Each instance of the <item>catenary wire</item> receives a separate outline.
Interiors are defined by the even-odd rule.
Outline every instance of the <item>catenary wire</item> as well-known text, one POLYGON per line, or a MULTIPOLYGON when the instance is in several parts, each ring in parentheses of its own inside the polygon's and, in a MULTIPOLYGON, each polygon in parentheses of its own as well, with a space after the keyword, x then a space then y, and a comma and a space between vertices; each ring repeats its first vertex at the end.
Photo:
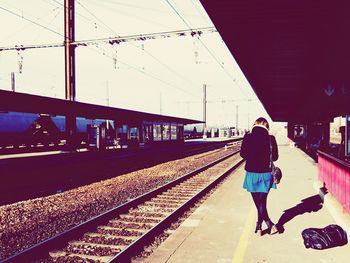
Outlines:
MULTIPOLYGON (((201 17, 202 17, 205 22, 208 22, 208 18, 204 16, 201 10, 199 10, 198 6, 192 1, 194 0, 190 0, 190 1, 193 6, 197 11, 201 17)), ((198 1, 200 0, 196 0, 198 1)))
MULTIPOLYGON (((148 73, 144 70, 137 67, 129 64, 125 62, 119 60, 117 61, 124 65, 125 65, 130 68, 134 69, 136 71, 146 75, 147 76, 157 80, 168 86, 172 87, 182 92, 192 95, 195 95, 185 90, 175 86, 172 84, 163 80, 158 77, 153 75, 153 74, 148 73)), ((89 49, 102 55, 108 58, 112 59, 114 58, 110 56, 105 53, 101 53, 100 51, 95 50, 90 47, 88 47, 89 49)))
MULTIPOLYGON (((164 63, 162 62, 152 54, 149 52, 143 49, 141 49, 163 66, 171 72, 179 77, 192 85, 195 84, 191 81, 190 81, 182 75, 174 70, 170 67, 164 63)), ((98 17, 91 12, 85 7, 77 0, 74 0, 77 2, 90 14, 94 16, 97 19, 104 24, 98 17)), ((109 27, 108 27, 112 33, 118 35, 114 30, 109 27)), ((134 46, 139 49, 141 48, 134 44, 131 44, 134 46)), ((212 27, 213 29, 215 28, 213 27, 212 27)), ((194 93, 193 96, 195 96, 194 93)), ((52 0, 55 1, 57 0, 52 0)), ((201 30, 203 30, 202 28, 201 30)))
MULTIPOLYGON (((142 73, 155 79, 159 81, 160 81, 168 86, 170 86, 179 90, 186 93, 193 95, 194 94, 190 93, 187 91, 177 87, 165 81, 160 79, 160 78, 150 75, 152 74, 146 73, 146 72, 141 70, 136 67, 131 65, 124 62, 120 62, 126 65, 131 68, 132 68, 138 72, 142 73)), ((50 31, 63 36, 63 35, 58 32, 51 29, 38 23, 34 22, 35 25, 38 25, 50 31)), ((18 16, 22 18, 21 16, 11 11, 11 14, 18 16)), ((20 50, 22 48, 19 46, 16 48, 20 50)), ((99 53, 106 56, 106 54, 98 52, 99 53)), ((56 45, 63 45, 61 44, 53 44, 56 45)), ((32 22, 34 21, 29 21, 32 22)))
MULTIPOLYGON (((17 34, 22 31, 30 25, 31 24, 26 24, 26 25, 14 32, 10 32, 12 33, 6 36, 1 39, 0 38, 0 43, 11 38, 12 38, 17 34)), ((58 9, 56 8, 51 11, 53 12, 48 13, 43 16, 36 19, 38 21, 45 18, 46 17, 50 15, 55 11, 58 9)))
POLYGON ((64 35, 60 33, 45 26, 32 20, 27 18, 12 11, 0 6, 0 10, 1 9, 11 14, 16 16, 29 22, 34 24, 47 30, 53 33, 58 35, 62 36, 64 35))
MULTIPOLYGON (((20 15, 5 8, 1 8, 3 9, 8 12, 9 12, 14 15, 21 18, 26 20, 34 24, 52 32, 61 36, 63 36, 62 34, 56 31, 51 29, 48 27, 31 20, 20 15)), ((61 45, 60 43, 55 43, 57 44, 50 44, 43 47, 57 47, 61 45)), ((18 50, 24 49, 23 47, 19 46, 18 46, 14 48, 18 50)), ((194 95, 182 89, 176 88, 192 95, 194 95)), ((61 4, 60 3, 54 0, 53 1, 55 2, 59 4, 61 4)), ((170 69, 170 67, 166 67, 169 69, 170 69)), ((145 74, 148 74, 144 72, 142 72, 145 74)), ((173 87, 176 87, 172 85, 170 85, 173 87)), ((166 83, 168 82, 164 82, 162 83, 166 83)), ((160 62, 159 59, 158 62, 160 62)), ((164 67, 164 64, 163 65, 164 67)))
MULTIPOLYGON (((170 67, 161 61, 149 52, 143 49, 141 49, 163 66, 167 69, 174 74, 175 74, 182 79, 188 82, 192 85, 193 85, 193 83, 179 73, 178 73, 170 67)), ((79 4, 91 15, 96 19, 102 23, 114 34, 118 35, 113 29, 108 26, 94 14, 90 11, 77 0, 74 0, 79 4)), ((141 48, 134 44, 131 44, 134 46, 139 49, 141 48)), ((174 34, 176 32, 175 30, 174 34)), ((52 0, 55 1, 57 0, 52 0)), ((195 96, 194 93, 193 95, 195 96)), ((201 30, 203 30, 202 28, 201 30)))
POLYGON ((76 0, 74 1, 76 2, 85 10, 98 21, 112 32, 115 33, 114 30, 104 23, 104 22, 91 12, 83 5, 82 5, 80 1, 76 0))
MULTIPOLYGON (((74 41, 71 42, 72 45, 79 46, 83 46, 92 45, 100 43, 113 44, 117 44, 132 41, 139 41, 150 40, 160 38, 165 38, 170 37, 174 35, 179 36, 184 36, 189 35, 193 36, 202 34, 204 32, 216 32, 216 30, 213 26, 208 28, 200 28, 189 30, 190 29, 164 32, 157 32, 146 34, 122 36, 103 38, 89 39, 74 41)), ((64 45, 63 42, 61 43, 34 44, 32 45, 19 45, 3 47, 0 47, 0 51, 15 50, 21 49, 23 50, 28 49, 43 48, 56 47, 60 47, 64 45)))
MULTIPOLYGON (((47 24, 49 27, 58 16, 61 12, 61 9, 58 7, 57 7, 53 10, 52 10, 53 12, 58 10, 58 11, 53 17, 47 24)), ((35 39, 38 39, 41 33, 38 33, 38 34, 35 39)))
MULTIPOLYGON (((237 81, 236 80, 226 69, 221 62, 215 55, 207 46, 202 40, 203 39, 199 38, 198 39, 203 46, 217 63, 220 67, 233 82, 237 85, 237 81)), ((169 1, 170 0, 165 0, 171 8, 177 15, 185 24, 190 30, 191 28, 191 27, 186 21, 183 17, 169 1)), ((240 89, 245 95, 249 97, 249 96, 244 89, 240 89)))

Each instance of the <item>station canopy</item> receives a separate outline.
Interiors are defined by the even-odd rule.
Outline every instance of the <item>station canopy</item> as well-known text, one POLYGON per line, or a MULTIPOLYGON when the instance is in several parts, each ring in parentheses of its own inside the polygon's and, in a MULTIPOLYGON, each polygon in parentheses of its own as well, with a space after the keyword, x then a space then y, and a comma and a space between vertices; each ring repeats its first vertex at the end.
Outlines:
POLYGON ((305 0, 300 1, 290 0, 268 0, 264 1, 240 0, 200 0, 221 36, 260 100, 271 117, 275 121, 297 121, 301 122, 314 121, 328 121, 337 116, 350 114, 350 0, 317 1, 305 0))
POLYGON ((144 121, 149 121, 185 124, 203 123, 203 121, 177 117, 149 113, 125 109, 110 107, 60 99, 40 96, 10 91, 0 90, 0 111, 5 112, 10 111, 32 113, 69 116, 80 117, 91 119, 102 119, 115 120, 120 123, 127 123, 138 124, 144 121))

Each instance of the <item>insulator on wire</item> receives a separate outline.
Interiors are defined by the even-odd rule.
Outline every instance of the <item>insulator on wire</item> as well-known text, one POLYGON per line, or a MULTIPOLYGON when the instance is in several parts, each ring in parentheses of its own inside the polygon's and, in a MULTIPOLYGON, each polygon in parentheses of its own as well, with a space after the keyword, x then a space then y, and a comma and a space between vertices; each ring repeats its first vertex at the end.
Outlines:
MULTIPOLYGON (((117 61, 118 63, 117 57, 118 53, 117 55, 117 50, 114 50, 113 59, 113 65, 114 69, 117 69, 117 61)), ((118 68, 119 70, 119 67, 118 68)))
POLYGON ((114 69, 118 68, 117 67, 117 58, 115 57, 113 57, 113 61, 114 69))
POLYGON ((199 64, 199 60, 198 57, 199 53, 198 48, 198 39, 195 38, 193 42, 194 53, 195 63, 195 64, 199 64))
POLYGON ((21 51, 17 51, 18 57, 18 70, 20 74, 23 72, 23 57, 21 53, 19 52, 21 51))
MULTIPOLYGON (((98 28, 97 24, 95 21, 94 25, 96 40, 98 37, 98 32, 97 34, 98 28)), ((98 42, 95 43, 96 48, 100 47, 99 46, 98 42)))

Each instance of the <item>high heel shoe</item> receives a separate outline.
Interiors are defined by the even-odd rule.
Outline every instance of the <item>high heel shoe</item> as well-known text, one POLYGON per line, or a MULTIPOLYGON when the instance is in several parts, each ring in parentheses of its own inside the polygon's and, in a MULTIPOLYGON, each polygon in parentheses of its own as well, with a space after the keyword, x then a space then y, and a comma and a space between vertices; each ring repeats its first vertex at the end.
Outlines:
POLYGON ((278 233, 278 230, 275 224, 270 220, 266 221, 265 222, 267 226, 266 232, 271 235, 278 233))
POLYGON ((258 222, 257 221, 255 232, 257 235, 262 236, 262 224, 258 222))

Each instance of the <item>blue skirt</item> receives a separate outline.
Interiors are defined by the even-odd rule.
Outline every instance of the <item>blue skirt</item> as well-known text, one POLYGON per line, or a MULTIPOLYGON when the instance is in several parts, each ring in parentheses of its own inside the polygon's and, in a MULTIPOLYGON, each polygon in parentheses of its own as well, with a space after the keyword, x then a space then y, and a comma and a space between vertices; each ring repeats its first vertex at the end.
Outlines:
POLYGON ((246 171, 246 173, 243 184, 243 188, 247 190, 249 192, 264 192, 266 193, 272 188, 276 189, 277 188, 275 183, 273 183, 273 177, 270 172, 264 173, 258 173, 250 172, 246 171))

